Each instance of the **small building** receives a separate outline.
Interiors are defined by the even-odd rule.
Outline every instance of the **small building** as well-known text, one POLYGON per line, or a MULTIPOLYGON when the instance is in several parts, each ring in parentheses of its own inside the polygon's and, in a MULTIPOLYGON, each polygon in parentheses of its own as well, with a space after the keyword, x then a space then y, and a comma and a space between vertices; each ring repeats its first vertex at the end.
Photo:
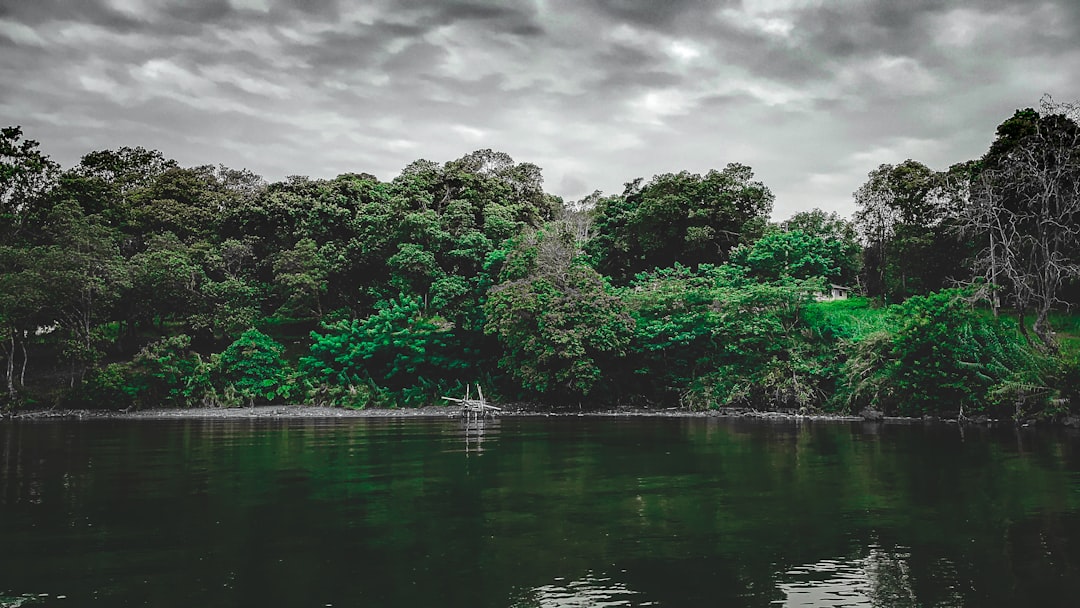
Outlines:
POLYGON ((818 301, 832 301, 846 299, 849 297, 851 291, 850 287, 834 284, 829 284, 827 293, 822 293, 817 297, 818 301))

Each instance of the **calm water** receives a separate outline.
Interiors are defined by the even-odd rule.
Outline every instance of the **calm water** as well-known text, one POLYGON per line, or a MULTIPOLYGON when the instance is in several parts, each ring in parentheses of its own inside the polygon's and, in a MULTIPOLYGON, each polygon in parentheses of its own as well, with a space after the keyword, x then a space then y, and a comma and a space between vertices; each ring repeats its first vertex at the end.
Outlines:
POLYGON ((741 423, 714 419, 504 419, 486 424, 480 433, 452 420, 105 421, 0 424, 0 606, 379 606, 392 607, 781 606, 1080 606, 1080 435, 1061 432, 959 430, 954 427, 741 423))

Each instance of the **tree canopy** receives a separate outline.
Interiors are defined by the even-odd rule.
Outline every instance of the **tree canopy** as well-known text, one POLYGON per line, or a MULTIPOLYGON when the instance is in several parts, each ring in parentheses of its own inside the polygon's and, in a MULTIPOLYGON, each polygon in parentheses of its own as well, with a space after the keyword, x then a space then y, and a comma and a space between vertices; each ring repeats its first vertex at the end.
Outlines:
POLYGON ((15 126, 0 133, 0 350, 5 383, 0 407, 55 403, 121 407, 318 403, 349 407, 422 405, 480 380, 490 397, 586 407, 623 403, 706 408, 751 407, 849 411, 869 406, 905 414, 990 412, 1017 417, 1066 411, 1080 367, 1074 327, 1053 331, 1080 278, 1080 133, 1075 107, 1048 103, 1005 120, 985 155, 938 172, 915 160, 878 166, 853 196, 858 210, 852 221, 817 208, 779 222, 769 221, 774 197, 749 166, 734 163, 700 174, 685 171, 634 179, 617 195, 594 194, 569 204, 545 191, 540 167, 485 149, 442 163, 417 159, 387 182, 360 171, 320 180, 297 175, 271 184, 247 170, 210 165, 185 167, 157 151, 134 147, 89 152, 74 168, 61 169, 15 126), (1017 323, 979 308, 994 293, 1017 313, 1017 323), (859 297, 829 302, 828 284, 847 285, 859 297))

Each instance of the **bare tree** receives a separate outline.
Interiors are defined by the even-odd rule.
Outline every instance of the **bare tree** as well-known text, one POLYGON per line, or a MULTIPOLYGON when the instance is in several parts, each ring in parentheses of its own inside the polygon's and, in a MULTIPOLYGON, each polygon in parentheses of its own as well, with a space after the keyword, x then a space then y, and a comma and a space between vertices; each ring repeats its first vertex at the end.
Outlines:
POLYGON ((1058 104, 1044 96, 1039 114, 1031 110, 1020 111, 998 129, 998 137, 973 180, 967 204, 958 208, 958 223, 964 232, 987 243, 977 257, 978 268, 990 283, 1002 284, 1017 313, 1021 330, 1029 340, 1024 317, 1030 312, 1035 314, 1033 330, 1044 348, 1052 350, 1058 346, 1047 317, 1053 306, 1064 303, 1056 296, 1065 280, 1080 277, 1080 109, 1076 104, 1058 104))

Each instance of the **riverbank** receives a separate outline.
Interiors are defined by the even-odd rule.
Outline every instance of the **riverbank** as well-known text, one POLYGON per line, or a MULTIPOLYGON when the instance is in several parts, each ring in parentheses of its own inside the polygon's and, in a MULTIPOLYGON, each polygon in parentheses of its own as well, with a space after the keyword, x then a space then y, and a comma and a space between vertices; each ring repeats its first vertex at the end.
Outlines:
MULTIPOLYGON (((316 406, 291 405, 226 408, 172 408, 137 410, 89 410, 85 409, 35 410, 15 413, 8 418, 19 420, 62 419, 184 419, 317 418, 436 418, 459 417, 459 407, 438 405, 413 408, 387 408, 353 409, 316 406)), ((501 405, 500 417, 609 417, 754 418, 784 420, 811 420, 858 421, 864 419, 858 416, 827 414, 804 415, 793 413, 740 409, 696 411, 674 408, 614 408, 599 410, 582 410, 570 408, 550 408, 538 404, 516 403, 501 405)), ((894 420, 910 420, 898 418, 894 420)))
MULTIPOLYGON (((412 408, 388 408, 352 409, 316 406, 291 405, 226 408, 181 408, 134 410, 88 410, 84 409, 38 410, 19 412, 5 418, 16 420, 48 420, 53 419, 76 420, 125 419, 136 420, 197 419, 283 419, 326 418, 453 418, 459 416, 459 407, 438 405, 412 408)), ((674 408, 636 408, 624 407, 599 410, 584 410, 546 407, 539 404, 517 403, 502 405, 501 417, 625 417, 753 419, 779 421, 865 422, 880 422, 896 424, 942 423, 955 424, 957 420, 932 417, 920 418, 881 416, 871 412, 859 416, 843 414, 785 412, 730 408, 730 409, 697 411, 674 408)), ((986 425, 1012 425, 1014 421, 980 417, 964 420, 967 424, 986 425)), ((1068 418, 1060 421, 1041 423, 1073 427, 1080 426, 1080 419, 1068 418)))

